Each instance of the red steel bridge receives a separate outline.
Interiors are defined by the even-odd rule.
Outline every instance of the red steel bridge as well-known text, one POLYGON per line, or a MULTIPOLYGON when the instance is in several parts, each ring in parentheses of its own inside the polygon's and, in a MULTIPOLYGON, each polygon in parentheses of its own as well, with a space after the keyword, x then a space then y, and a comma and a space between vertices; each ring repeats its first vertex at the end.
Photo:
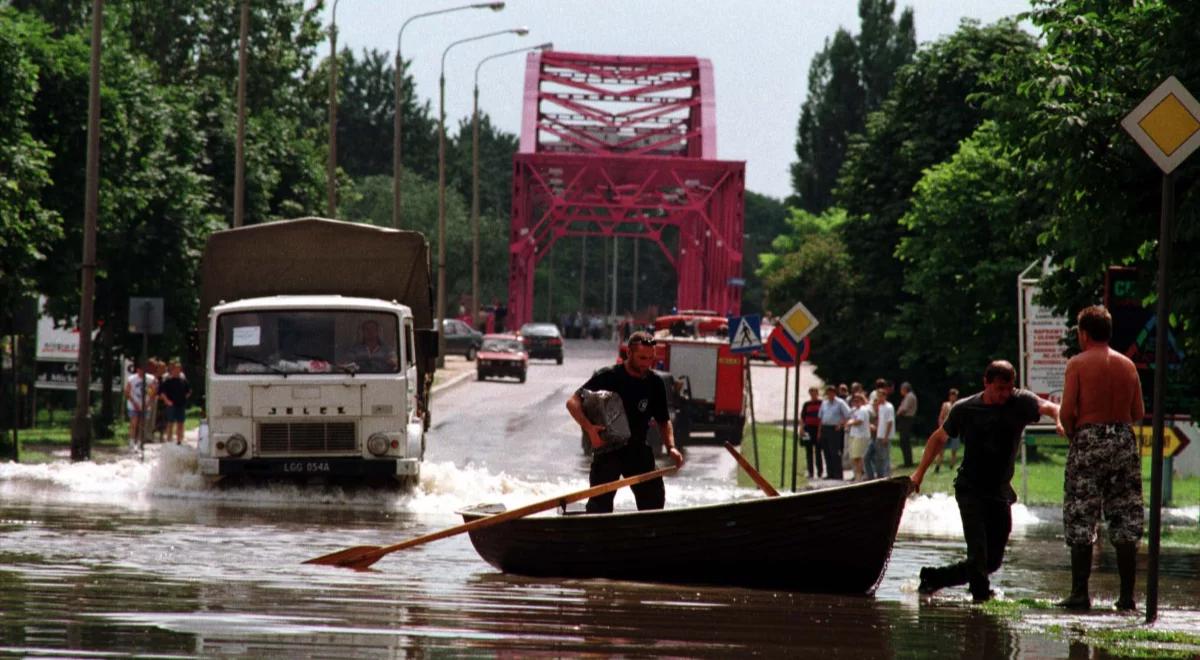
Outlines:
POLYGON ((717 160, 714 86, 711 61, 697 57, 617 56, 545 51, 528 55, 520 146, 514 160, 510 247, 508 322, 514 328, 533 319, 534 268, 561 238, 574 236, 627 237, 654 242, 677 272, 677 306, 681 309, 709 309, 721 314, 740 310, 741 292, 745 162, 717 160))

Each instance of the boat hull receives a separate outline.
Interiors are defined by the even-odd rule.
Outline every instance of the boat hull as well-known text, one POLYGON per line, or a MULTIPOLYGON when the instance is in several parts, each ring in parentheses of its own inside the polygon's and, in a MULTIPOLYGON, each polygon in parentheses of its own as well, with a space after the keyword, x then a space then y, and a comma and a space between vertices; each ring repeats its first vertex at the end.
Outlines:
MULTIPOLYGON (((706 506, 623 513, 524 518, 470 532, 471 541, 483 560, 505 572, 531 576, 621 579, 673 583, 729 585, 791 591, 872 594, 886 568, 910 485, 906 476, 841 487, 706 506)), ((461 512, 467 522, 498 510, 477 508, 461 512)))

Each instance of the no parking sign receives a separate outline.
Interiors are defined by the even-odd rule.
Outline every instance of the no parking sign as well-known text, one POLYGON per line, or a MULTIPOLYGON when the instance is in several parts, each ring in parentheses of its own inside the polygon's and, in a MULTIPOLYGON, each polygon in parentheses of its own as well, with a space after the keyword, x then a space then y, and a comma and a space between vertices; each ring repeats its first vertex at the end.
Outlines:
POLYGON ((776 326, 768 338, 767 347, 767 354, 776 365, 783 367, 793 367, 807 359, 810 349, 810 340, 806 336, 798 345, 785 330, 782 326, 776 326))

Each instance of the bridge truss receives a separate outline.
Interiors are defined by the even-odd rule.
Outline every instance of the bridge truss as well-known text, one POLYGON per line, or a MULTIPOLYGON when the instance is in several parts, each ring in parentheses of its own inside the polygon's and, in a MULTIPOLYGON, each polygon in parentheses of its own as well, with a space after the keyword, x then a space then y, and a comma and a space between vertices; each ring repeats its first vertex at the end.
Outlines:
POLYGON ((735 313, 740 309, 744 197, 744 161, 717 161, 715 109, 712 67, 708 60, 694 57, 631 57, 544 51, 528 55, 520 148, 513 161, 508 320, 512 329, 532 319, 535 266, 561 238, 579 236, 626 237, 649 241, 657 246, 677 272, 677 307, 735 313))

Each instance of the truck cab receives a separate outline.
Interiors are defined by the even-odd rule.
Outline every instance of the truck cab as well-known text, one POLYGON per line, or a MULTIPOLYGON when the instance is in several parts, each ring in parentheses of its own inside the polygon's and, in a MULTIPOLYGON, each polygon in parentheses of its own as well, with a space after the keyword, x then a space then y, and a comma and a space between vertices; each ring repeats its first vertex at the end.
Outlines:
POLYGON ((427 395, 436 343, 429 312, 428 253, 423 236, 322 219, 302 219, 216 232, 205 250, 203 302, 209 309, 204 335, 206 423, 198 446, 200 471, 211 483, 253 480, 313 480, 412 486, 419 480, 429 418, 427 395))

